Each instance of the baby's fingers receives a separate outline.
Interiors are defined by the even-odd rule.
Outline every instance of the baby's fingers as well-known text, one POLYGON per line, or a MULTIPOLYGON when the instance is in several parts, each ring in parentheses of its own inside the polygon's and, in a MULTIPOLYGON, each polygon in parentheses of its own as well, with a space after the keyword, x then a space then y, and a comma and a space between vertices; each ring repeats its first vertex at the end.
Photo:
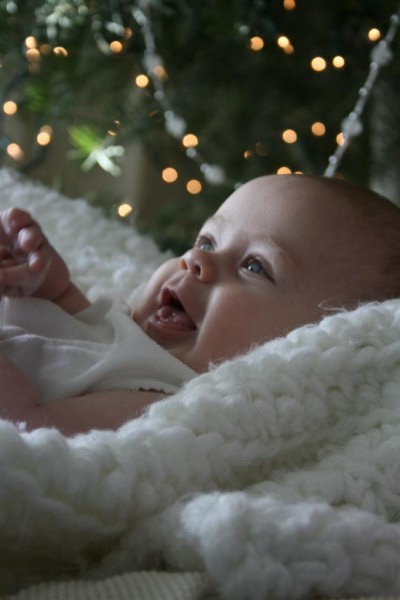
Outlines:
POLYGON ((40 249, 47 241, 38 224, 33 222, 32 224, 21 229, 18 234, 17 243, 17 247, 25 253, 34 252, 40 249))
POLYGON ((32 224, 33 222, 31 215, 27 212, 21 209, 14 207, 12 207, 0 213, 0 231, 2 230, 7 237, 11 239, 16 235, 19 230, 32 224))
POLYGON ((33 294, 41 285, 45 277, 47 270, 47 265, 42 268, 40 272, 34 272, 28 263, 23 263, 19 265, 0 267, 0 298, 2 295, 9 296, 27 296, 33 294))

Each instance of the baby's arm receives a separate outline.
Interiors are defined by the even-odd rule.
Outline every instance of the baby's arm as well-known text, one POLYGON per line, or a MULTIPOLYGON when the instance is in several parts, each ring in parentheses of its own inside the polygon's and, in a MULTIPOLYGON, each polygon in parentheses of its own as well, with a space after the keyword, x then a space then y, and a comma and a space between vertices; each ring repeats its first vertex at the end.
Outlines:
MULTIPOLYGON (((36 404, 33 395, 28 394, 23 397, 23 404, 21 404, 22 396, 17 397, 18 402, 13 402, 11 396, 0 395, 0 417, 16 422, 23 422, 28 431, 42 427, 53 427, 68 436, 87 432, 94 429, 105 429, 114 430, 130 420, 141 416, 147 407, 164 396, 158 392, 142 391, 115 391, 110 392, 97 392, 77 397, 59 400, 39 405, 36 404)), ((19 395, 21 389, 13 390, 19 395)))
POLYGON ((25 421, 25 415, 30 412, 32 408, 36 403, 37 398, 33 384, 17 366, 7 357, 0 353, 0 417, 17 422, 25 421))
POLYGON ((12 208, 0 213, 0 296, 33 296, 49 300, 57 304, 67 312, 74 313, 88 307, 90 303, 71 281, 69 271, 64 261, 55 249, 48 241, 40 227, 27 212, 17 208, 12 208))

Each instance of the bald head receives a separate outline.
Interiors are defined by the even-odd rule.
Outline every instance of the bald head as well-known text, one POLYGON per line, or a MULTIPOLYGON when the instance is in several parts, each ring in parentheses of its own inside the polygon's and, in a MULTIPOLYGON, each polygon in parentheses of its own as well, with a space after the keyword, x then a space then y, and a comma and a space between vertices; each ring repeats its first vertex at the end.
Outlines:
POLYGON ((373 191, 337 178, 311 177, 306 176, 304 180, 310 182, 316 193, 321 193, 321 202, 325 200, 337 207, 338 216, 342 215, 342 227, 347 229, 349 240, 348 250, 358 254, 360 262, 360 271, 364 271, 365 279, 368 283, 361 301, 381 300, 400 297, 400 208, 386 198, 373 191))

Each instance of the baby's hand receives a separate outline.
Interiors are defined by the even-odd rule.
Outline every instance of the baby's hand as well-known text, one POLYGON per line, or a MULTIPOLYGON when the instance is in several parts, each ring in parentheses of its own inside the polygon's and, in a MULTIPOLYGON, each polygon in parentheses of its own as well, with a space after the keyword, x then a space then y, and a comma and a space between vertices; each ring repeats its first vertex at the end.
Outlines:
POLYGON ((0 213, 0 296, 28 296, 34 294, 44 282, 51 264, 51 256, 50 247, 46 238, 38 225, 32 218, 30 214, 18 208, 11 208, 0 213))

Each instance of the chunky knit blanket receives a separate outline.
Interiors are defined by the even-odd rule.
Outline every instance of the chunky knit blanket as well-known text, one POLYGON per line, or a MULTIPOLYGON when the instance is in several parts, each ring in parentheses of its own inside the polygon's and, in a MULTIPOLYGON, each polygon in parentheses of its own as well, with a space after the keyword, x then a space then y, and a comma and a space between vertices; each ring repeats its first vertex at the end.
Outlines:
MULTIPOLYGON (((274 600, 382 594, 400 594, 400 300, 367 305, 327 317, 317 326, 303 327, 195 378, 179 393, 152 406, 147 414, 114 432, 95 431, 69 439, 48 428, 26 434, 7 421, 0 421, 0 583, 4 592, 38 581, 72 577, 101 580, 115 574, 152 569, 203 573, 214 593, 228 600, 274 600)), ((164 259, 153 243, 122 224, 107 219, 82 200, 71 201, 46 188, 23 180, 5 169, 0 172, 1 208, 14 204, 30 209, 70 265, 74 278, 92 299, 111 288, 132 304, 151 270, 164 259)))

